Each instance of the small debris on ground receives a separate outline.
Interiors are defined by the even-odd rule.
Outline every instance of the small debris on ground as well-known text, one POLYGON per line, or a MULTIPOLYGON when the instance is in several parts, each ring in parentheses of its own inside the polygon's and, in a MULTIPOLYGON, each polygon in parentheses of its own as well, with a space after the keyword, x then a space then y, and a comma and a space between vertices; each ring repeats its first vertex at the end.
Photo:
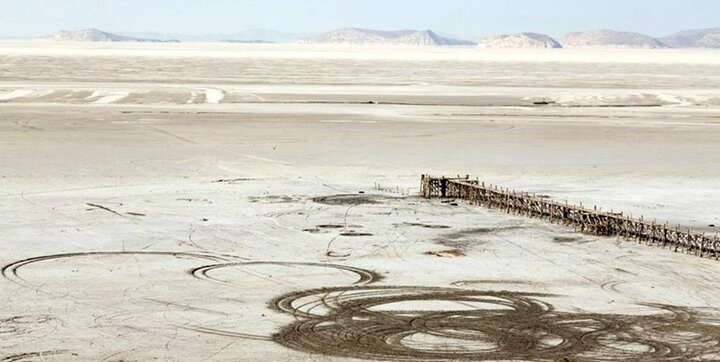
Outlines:
POLYGON ((451 258, 453 258, 462 257, 466 255, 461 251, 458 249, 449 249, 451 250, 429 251, 424 253, 425 255, 432 256, 451 258))

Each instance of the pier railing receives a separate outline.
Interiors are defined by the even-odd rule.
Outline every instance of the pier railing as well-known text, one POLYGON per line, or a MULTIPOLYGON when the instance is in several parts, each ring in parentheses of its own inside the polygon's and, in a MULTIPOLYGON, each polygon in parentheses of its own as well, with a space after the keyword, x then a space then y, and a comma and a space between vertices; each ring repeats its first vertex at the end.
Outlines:
POLYGON ((720 239, 717 235, 707 236, 703 233, 696 233, 689 229, 683 229, 678 225, 673 227, 669 225, 629 217, 620 212, 609 212, 599 210, 595 207, 591 209, 576 205, 554 201, 545 196, 539 196, 528 193, 511 191, 493 186, 487 186, 477 180, 473 180, 468 176, 451 178, 423 175, 421 182, 421 195, 426 198, 444 198, 461 199, 471 203, 493 209, 498 209, 509 213, 547 220, 547 221, 572 227, 582 232, 595 235, 620 237, 626 239, 669 248, 672 250, 693 253, 702 257, 720 258, 720 239))

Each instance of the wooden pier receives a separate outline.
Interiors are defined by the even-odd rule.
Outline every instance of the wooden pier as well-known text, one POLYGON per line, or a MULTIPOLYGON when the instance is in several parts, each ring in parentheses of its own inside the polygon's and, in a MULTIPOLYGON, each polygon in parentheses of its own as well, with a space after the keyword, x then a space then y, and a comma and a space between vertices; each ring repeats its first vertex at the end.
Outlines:
POLYGON ((494 186, 487 186, 477 180, 472 180, 469 176, 452 178, 423 175, 421 181, 421 195, 426 198, 444 198, 461 199, 471 203, 515 214, 542 219, 571 227, 582 232, 594 235, 617 237, 669 248, 674 251, 693 253, 701 257, 720 258, 720 237, 696 233, 688 229, 681 229, 679 225, 672 227, 667 224, 660 224, 642 219, 635 219, 616 212, 602 212, 596 208, 588 209, 582 206, 556 202, 547 197, 521 192, 510 191, 494 186))

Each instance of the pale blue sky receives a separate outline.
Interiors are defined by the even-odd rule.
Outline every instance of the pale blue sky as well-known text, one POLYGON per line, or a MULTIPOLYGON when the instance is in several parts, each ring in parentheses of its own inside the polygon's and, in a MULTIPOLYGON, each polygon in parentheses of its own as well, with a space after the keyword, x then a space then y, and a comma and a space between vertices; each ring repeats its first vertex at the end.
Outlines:
POLYGON ((63 29, 67 30, 94 27, 109 31, 156 32, 196 34, 229 33, 250 28, 267 28, 290 32, 320 32, 348 26, 384 29, 432 29, 440 32, 466 36, 478 36, 525 31, 534 31, 557 35, 572 31, 606 28, 641 32, 656 36, 662 36, 682 29, 720 26, 720 0, 378 0, 0 0, 0 36, 39 36, 63 29))

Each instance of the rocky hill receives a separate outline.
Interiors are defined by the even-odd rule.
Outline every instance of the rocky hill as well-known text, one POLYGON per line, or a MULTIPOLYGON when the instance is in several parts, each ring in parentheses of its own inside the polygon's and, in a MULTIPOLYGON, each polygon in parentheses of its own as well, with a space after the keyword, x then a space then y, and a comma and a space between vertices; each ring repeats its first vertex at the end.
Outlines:
POLYGON ((114 34, 91 28, 92 29, 86 29, 74 31, 61 31, 44 38, 42 39, 46 40, 64 42, 177 42, 173 40, 165 41, 154 39, 136 38, 114 34))
POLYGON ((563 37, 562 44, 564 48, 593 47, 622 48, 645 49, 650 49, 667 48, 668 46, 659 40, 646 35, 630 32, 622 32, 610 30, 596 30, 592 31, 571 33, 563 37))
POLYGON ((419 31, 415 30, 385 31, 368 29, 352 28, 346 28, 325 33, 315 37, 301 40, 300 43, 311 44, 338 44, 361 45, 398 45, 421 46, 462 46, 475 45, 475 43, 468 41, 443 37, 430 30, 419 31))
POLYGON ((494 36, 483 39, 478 45, 480 48, 562 48, 561 44, 550 36, 536 33, 520 33, 516 34, 510 34, 494 36))
POLYGON ((720 27, 716 28, 698 29, 682 31, 661 39, 662 42, 672 47, 679 48, 706 47, 704 48, 720 48, 720 27))
POLYGON ((222 42, 245 43, 294 43, 301 39, 316 35, 309 33, 290 33, 269 29, 248 29, 230 33, 200 34, 168 33, 158 32, 135 32, 125 33, 125 35, 137 38, 145 38, 166 40, 171 39, 177 39, 183 42, 222 42))
POLYGON ((707 34, 697 42, 695 43, 695 47, 710 48, 720 48, 720 32, 714 32, 716 33, 711 33, 707 34))

